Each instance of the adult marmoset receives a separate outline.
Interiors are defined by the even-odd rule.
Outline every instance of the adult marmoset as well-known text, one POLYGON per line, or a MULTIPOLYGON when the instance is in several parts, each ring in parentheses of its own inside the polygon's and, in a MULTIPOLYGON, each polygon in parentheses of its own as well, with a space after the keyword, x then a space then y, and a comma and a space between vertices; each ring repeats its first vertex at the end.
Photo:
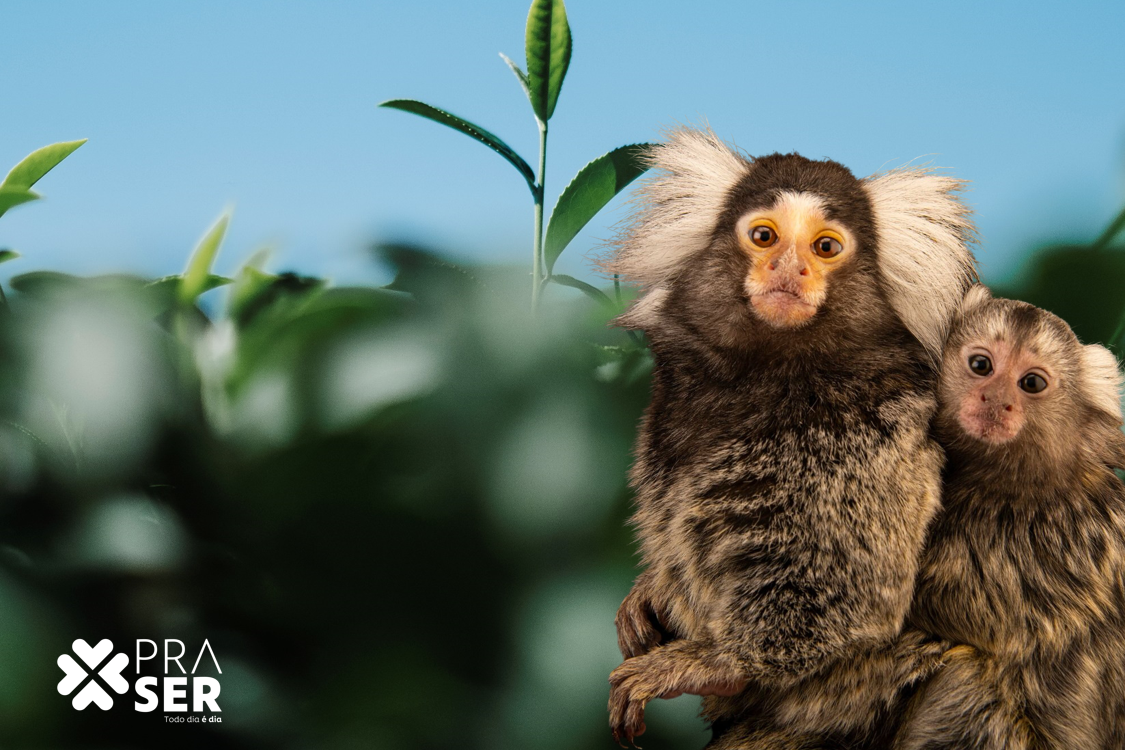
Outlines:
POLYGON ((964 317, 956 324, 945 349, 936 431, 948 454, 942 510, 922 560, 911 624, 960 644, 946 655, 946 664, 915 695, 895 746, 903 748, 1054 748, 1125 748, 1125 488, 1111 467, 1122 467, 1120 377, 1114 355, 1098 345, 1082 345, 1062 319, 1025 303, 993 298, 980 286, 966 297, 964 317))
POLYGON ((604 267, 639 283, 644 291, 619 323, 646 332, 654 359, 652 397, 640 429, 631 477, 644 570, 617 615, 619 642, 626 661, 611 674, 610 725, 620 742, 642 733, 645 702, 682 693, 737 697, 707 699, 704 713, 715 722, 743 713, 763 717, 782 712, 812 732, 873 721, 872 697, 864 692, 865 657, 888 646, 899 632, 908 608, 927 525, 939 506, 942 451, 928 434, 936 406, 937 366, 949 324, 974 276, 969 214, 957 196, 961 182, 925 170, 908 168, 861 180, 840 164, 789 154, 747 158, 705 130, 682 128, 648 153, 656 174, 638 192, 639 210, 604 267), (855 679, 817 677, 842 666, 855 667, 855 679), (846 695, 825 696, 827 683, 841 684, 846 695))

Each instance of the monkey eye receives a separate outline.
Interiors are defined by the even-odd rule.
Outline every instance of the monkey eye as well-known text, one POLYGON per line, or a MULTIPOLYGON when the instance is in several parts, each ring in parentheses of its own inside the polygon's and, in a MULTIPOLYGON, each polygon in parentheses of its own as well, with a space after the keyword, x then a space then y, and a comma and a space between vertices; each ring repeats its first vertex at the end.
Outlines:
POLYGON ((968 364, 971 371, 975 374, 983 377, 992 373, 993 369, 992 363, 989 357, 980 354, 976 354, 969 357, 968 364))
POLYGON ((813 248, 816 255, 822 258, 831 258, 840 254, 843 250, 842 243, 837 239, 827 236, 823 236, 816 239, 813 243, 813 248))
POLYGON ((1037 373, 1031 372, 1022 377, 1018 384, 1021 389, 1028 393, 1039 393, 1046 389, 1048 385, 1047 380, 1037 373))
POLYGON ((751 229, 750 234, 751 241, 757 246, 761 248, 767 248, 773 245, 777 242, 778 236, 777 232, 773 227, 766 225, 757 225, 751 229))

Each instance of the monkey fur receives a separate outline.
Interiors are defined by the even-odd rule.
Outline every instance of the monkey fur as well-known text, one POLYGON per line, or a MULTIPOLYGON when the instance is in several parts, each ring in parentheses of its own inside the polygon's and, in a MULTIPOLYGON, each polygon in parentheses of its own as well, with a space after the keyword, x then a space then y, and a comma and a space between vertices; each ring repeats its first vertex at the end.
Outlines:
POLYGON ((706 696, 704 714, 725 732, 713 747, 812 747, 829 735, 868 732, 901 685, 925 677, 943 648, 922 638, 911 644, 912 662, 894 652, 911 597, 927 525, 939 506, 942 452, 928 432, 936 407, 937 365, 949 325, 975 274, 968 211, 958 198, 959 181, 919 169, 898 170, 861 180, 836 162, 809 160, 795 154, 747 158, 704 129, 680 128, 648 153, 656 174, 639 190, 637 212, 604 267, 640 284, 643 294, 618 322, 646 333, 654 359, 652 398, 641 425, 631 477, 644 570, 616 616, 624 663, 611 674, 610 724, 619 743, 643 733, 646 702, 687 692, 706 696))
POLYGON ((1112 469, 1123 465, 1119 372, 1113 354, 1098 345, 1083 346, 1063 320, 1025 303, 992 298, 984 287, 974 287, 945 348, 936 431, 948 454, 943 505, 922 560, 910 624, 958 644, 945 656, 945 664, 913 697, 895 747, 904 750, 947 748, 1125 749, 1125 488, 1112 469))

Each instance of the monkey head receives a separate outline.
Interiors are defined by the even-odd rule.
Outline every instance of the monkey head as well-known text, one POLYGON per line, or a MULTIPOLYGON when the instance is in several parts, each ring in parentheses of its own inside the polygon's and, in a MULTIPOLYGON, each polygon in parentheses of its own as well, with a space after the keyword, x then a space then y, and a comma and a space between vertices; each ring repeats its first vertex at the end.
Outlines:
POLYGON ((973 233, 968 210, 956 195, 962 183, 923 169, 901 169, 861 180, 837 162, 811 160, 796 154, 775 154, 750 159, 705 130, 682 128, 672 131, 667 141, 651 147, 646 158, 654 174, 642 183, 634 200, 639 207, 602 268, 641 284, 643 295, 618 322, 648 332, 655 343, 689 346, 702 339, 706 351, 742 351, 773 341, 779 352, 800 346, 826 352, 879 330, 906 328, 937 362, 952 317, 976 273, 968 243, 973 233))
POLYGON ((840 269, 857 264, 856 256, 871 252, 876 242, 870 203, 860 184, 844 167, 831 162, 816 162, 794 155, 761 157, 731 195, 725 218, 720 220, 721 232, 746 265, 741 289, 754 316, 772 328, 793 328, 808 324, 825 305, 830 288, 836 288, 840 269), (730 217, 740 214, 731 225, 730 217))
POLYGON ((1024 302, 992 298, 985 287, 977 285, 966 295, 962 312, 946 344, 941 374, 939 428, 950 443, 1000 455, 1054 455, 1061 461, 1080 446, 1076 436, 1102 431, 1112 442, 1119 436, 1122 414, 1119 399, 1120 377, 1114 356, 1101 345, 1082 345, 1067 324, 1056 316, 1024 302))

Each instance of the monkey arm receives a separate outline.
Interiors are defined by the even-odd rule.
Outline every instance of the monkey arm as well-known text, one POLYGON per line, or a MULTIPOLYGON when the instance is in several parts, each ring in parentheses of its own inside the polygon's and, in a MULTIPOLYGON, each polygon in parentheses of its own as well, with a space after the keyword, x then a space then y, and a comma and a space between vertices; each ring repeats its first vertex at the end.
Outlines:
POLYGON ((651 570, 646 570, 636 580, 632 589, 620 606, 615 618, 615 623, 619 648, 624 658, 636 657, 646 653, 661 643, 670 639, 667 617, 667 605, 659 595, 659 591, 655 584, 655 577, 651 570))
POLYGON ((907 627, 895 640, 852 659, 838 660, 827 668, 787 689, 762 690, 754 686, 733 697, 708 699, 704 704, 704 716, 713 719, 735 718, 724 723, 708 750, 825 750, 842 747, 887 748, 893 739, 914 688, 923 683, 941 668, 943 657, 952 644, 915 629, 907 627))
POLYGON ((645 654, 628 659, 610 674, 611 689, 609 703, 610 723, 614 738, 620 743, 626 741, 631 742, 645 731, 643 718, 646 703, 656 698, 673 698, 683 694, 730 696, 742 692, 748 681, 736 659, 711 640, 698 641, 681 639, 654 648, 645 654))
POLYGON ((800 731, 848 733, 858 731, 867 733, 881 726, 881 731, 890 729, 888 722, 893 725, 905 706, 905 697, 913 687, 921 684, 942 668, 944 655, 954 644, 908 626, 896 639, 862 654, 858 658, 838 660, 826 669, 775 695, 777 720, 783 725, 800 731))
MULTIPOLYGON (((899 730, 893 746, 897 750, 920 750, 933 747, 952 748, 971 747, 986 750, 1022 750, 1041 746, 1030 723, 1024 715, 1023 702, 1018 691, 1006 689, 1000 665, 992 658, 971 646, 959 645, 947 650, 944 659, 944 667, 935 673, 911 700, 902 726, 899 730)), ((1096 747, 1094 744, 1064 744, 1057 747, 1096 747)))

